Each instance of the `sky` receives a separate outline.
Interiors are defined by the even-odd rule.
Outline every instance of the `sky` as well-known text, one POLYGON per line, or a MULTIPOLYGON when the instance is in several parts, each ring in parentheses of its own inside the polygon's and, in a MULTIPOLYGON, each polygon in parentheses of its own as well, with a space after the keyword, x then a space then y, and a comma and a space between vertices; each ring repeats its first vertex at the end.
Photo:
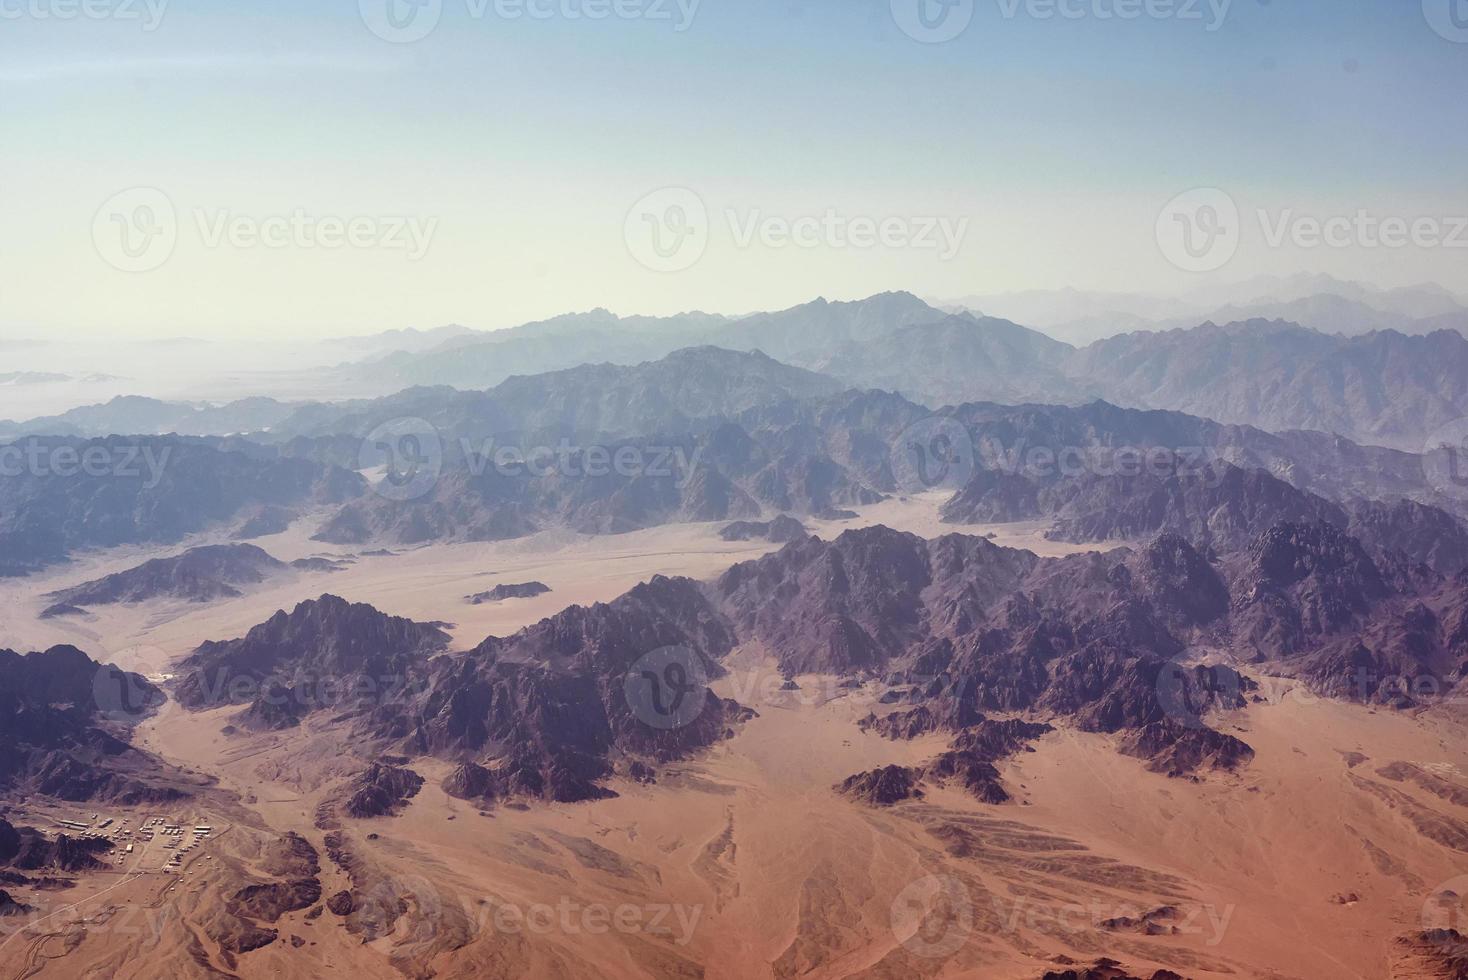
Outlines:
POLYGON ((622 313, 741 312, 904 289, 933 298, 1045 288, 1175 292, 1209 282, 1308 271, 1396 286, 1434 280, 1468 297, 1468 0, 519 0, 0 0, 0 336, 305 338, 457 323, 488 329, 599 306, 622 313))

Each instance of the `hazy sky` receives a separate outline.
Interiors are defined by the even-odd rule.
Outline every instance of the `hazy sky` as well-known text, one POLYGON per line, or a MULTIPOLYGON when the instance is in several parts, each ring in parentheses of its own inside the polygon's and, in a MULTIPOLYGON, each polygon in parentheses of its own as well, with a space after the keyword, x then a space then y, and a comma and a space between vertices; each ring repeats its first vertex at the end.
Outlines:
MULTIPOLYGON (((384 0, 0 0, 0 329, 7 335, 329 335, 456 322, 488 328, 600 305, 622 312, 742 311, 900 288, 936 297, 1031 288, 1177 290, 1206 280, 1308 270, 1396 285, 1435 280, 1468 294, 1468 196, 1468 42, 1468 1, 1454 0, 1134 0, 1057 0, 1012 0, 928 0, 926 22, 910 0, 384 0), (1202 274, 1184 271, 1158 229, 1183 227, 1163 207, 1181 191, 1217 187, 1240 210, 1231 260, 1202 274), (1381 219, 1417 223, 1413 240, 1391 248, 1372 237, 1381 219), (1309 219, 1335 218, 1338 243, 1311 246, 1309 219)), ((1189 235, 1216 227, 1214 207, 1189 235)))

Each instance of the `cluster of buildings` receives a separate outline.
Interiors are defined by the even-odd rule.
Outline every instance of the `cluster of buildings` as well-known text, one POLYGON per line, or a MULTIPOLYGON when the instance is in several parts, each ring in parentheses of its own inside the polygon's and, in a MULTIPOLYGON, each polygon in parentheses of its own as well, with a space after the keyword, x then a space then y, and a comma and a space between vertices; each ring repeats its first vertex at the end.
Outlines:
POLYGON ((119 866, 135 853, 139 844, 149 844, 162 837, 162 848, 174 851, 165 870, 175 870, 181 865, 183 856, 207 842, 213 833, 213 826, 201 824, 195 825, 190 832, 182 822, 160 816, 147 819, 137 831, 130 827, 130 818, 99 818, 99 814, 92 814, 90 822, 58 818, 55 822, 62 832, 89 838, 109 841, 115 846, 107 853, 119 866))

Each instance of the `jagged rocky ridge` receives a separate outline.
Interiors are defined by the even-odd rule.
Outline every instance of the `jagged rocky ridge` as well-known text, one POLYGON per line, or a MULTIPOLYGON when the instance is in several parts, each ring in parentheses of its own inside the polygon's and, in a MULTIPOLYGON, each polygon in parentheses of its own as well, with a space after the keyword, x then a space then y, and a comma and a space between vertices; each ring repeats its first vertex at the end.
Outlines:
POLYGON ((138 804, 176 800, 197 788, 197 782, 128 743, 130 729, 164 702, 164 694, 139 675, 96 663, 74 647, 58 646, 42 653, 21 654, 0 649, 0 791, 33 792, 70 801, 106 801, 119 804, 138 804))
POLYGON ((330 594, 302 603, 289 613, 282 611, 236 640, 206 642, 178 665, 173 694, 185 708, 196 710, 244 704, 239 721, 252 729, 279 730, 297 726, 305 716, 323 707, 344 711, 397 696, 419 676, 428 658, 446 648, 449 636, 436 627, 386 615, 365 604, 353 604, 330 594))
POLYGON ((954 524, 1053 519, 1051 538, 1075 543, 1142 540, 1160 533, 1177 533, 1208 552, 1225 553, 1245 548, 1259 529, 1283 522, 1328 522, 1360 538, 1376 555, 1424 563, 1445 574, 1468 566, 1468 526, 1445 510, 1409 499, 1375 500, 1352 498, 1341 504, 1298 487, 1263 470, 1245 468, 1197 453, 1154 452, 1140 469, 1119 476, 1105 467, 1117 463, 1117 457, 1100 450, 1091 457, 1105 466, 1067 474, 1048 467, 1019 471, 982 469, 941 508, 942 520, 954 524))
POLYGON ((1254 684, 1229 666, 1189 654, 1203 647, 1294 674, 1334 695, 1384 703, 1405 703, 1391 682, 1360 686, 1360 668, 1403 676, 1450 691, 1468 666, 1468 575, 1447 578, 1424 566, 1379 564, 1358 541, 1328 522, 1274 524, 1237 553, 1207 556, 1178 534, 1160 535, 1144 547, 1047 559, 958 533, 929 541, 879 526, 846 532, 830 542, 809 536, 705 583, 659 576, 609 603, 573 607, 508 637, 491 637, 464 655, 440 656, 445 638, 436 630, 327 597, 280 614, 241 640, 205 644, 179 668, 178 700, 194 709, 241 702, 215 696, 240 675, 257 694, 242 717, 250 725, 281 728, 318 715, 321 724, 346 725, 364 748, 455 763, 444 788, 456 796, 486 802, 522 796, 569 802, 605 795, 604 779, 697 752, 728 736, 748 713, 698 686, 698 708, 681 727, 653 728, 637 712, 625 686, 644 656, 676 647, 690 669, 716 678, 726 653, 752 642, 773 653, 787 677, 814 672, 860 678, 887 690, 865 727, 890 739, 942 733, 951 739, 948 750, 905 778, 887 774, 848 788, 876 799, 892 796, 897 781, 955 784, 992 803, 1008 798, 995 764, 1056 724, 1111 735, 1121 750, 1170 775, 1244 766, 1253 754, 1241 740, 1208 724, 1215 711, 1242 707, 1254 684), (352 695, 312 700, 299 694, 302 682, 328 676, 352 695))
POLYGON ((346 469, 302 458, 289 458, 264 452, 226 451, 210 441, 170 437, 127 438, 111 436, 94 440, 32 437, 8 448, 47 461, 44 465, 0 472, 0 576, 23 575, 65 560, 73 550, 133 544, 171 544, 265 503, 287 507, 336 504, 363 493, 364 479, 346 469), (92 460, 86 468, 49 461, 92 460))
POLYGON ((720 532, 721 538, 726 541, 745 541, 755 539, 760 539, 783 544, 806 536, 809 532, 802 522, 782 513, 769 522, 738 521, 725 526, 720 532))
MULTIPOLYGON (((525 377, 487 393, 420 388, 375 401, 313 407, 272 435, 280 453, 356 465, 362 437, 383 421, 412 415, 433 423, 444 458, 439 482, 427 496, 400 502, 363 498, 323 528, 325 539, 354 544, 377 537, 412 543, 429 540, 515 537, 555 523, 593 531, 627 530, 679 519, 755 519, 761 509, 817 514, 908 490, 893 473, 894 449, 934 412, 900 395, 881 391, 806 391, 784 381, 754 385, 743 400, 730 401, 716 384, 701 398, 684 385, 670 399, 645 397, 650 378, 676 379, 683 370, 778 376, 768 359, 702 347, 630 369, 602 364, 604 399, 583 391, 576 371, 525 377), (561 445, 608 454, 622 450, 648 462, 647 470, 674 470, 662 478, 643 472, 584 478, 585 454, 552 459, 561 445), (491 464, 497 451, 514 460, 539 445, 550 472, 534 478, 515 465, 507 475, 491 464), (639 413, 627 413, 634 393, 639 413)), ((936 413, 964 427, 991 482, 954 506, 951 519, 965 521, 1047 516, 1068 505, 1079 522, 1068 532, 1095 541, 1127 533, 1140 522, 1153 533, 1163 527, 1135 508, 1107 527, 1106 501, 1156 493, 1156 486, 1121 487, 1081 474, 1058 473, 1057 461, 1087 457, 1110 463, 1117 454, 1173 453, 1194 469, 1213 459, 1271 476, 1341 507, 1365 500, 1411 500, 1468 516, 1468 503, 1436 484, 1418 454, 1357 444, 1318 432, 1271 433, 1245 425, 1226 425, 1174 412, 1126 409, 1100 402, 1071 407, 973 402, 936 413)), ((1468 537, 1459 529, 1452 549, 1468 561, 1468 537)), ((1253 487, 1267 507, 1270 484, 1253 487)), ((1439 569, 1457 559, 1446 554, 1439 569)))
POLYGON ((138 602, 167 597, 199 603, 242 595, 238 587, 261 584, 269 577, 286 572, 287 566, 253 545, 236 544, 197 547, 172 557, 150 560, 136 567, 47 595, 56 602, 43 613, 43 618, 56 614, 59 610, 84 606, 138 602))
POLYGON ((475 605, 502 602, 510 599, 533 598, 551 591, 549 587, 539 581, 526 583, 502 583, 487 591, 466 597, 467 601, 475 605))
POLYGON ((96 869, 103 866, 97 855, 106 853, 113 845, 100 837, 75 837, 62 833, 53 839, 33 828, 22 826, 18 828, 0 816, 0 867, 7 867, 22 871, 52 871, 69 873, 96 869))

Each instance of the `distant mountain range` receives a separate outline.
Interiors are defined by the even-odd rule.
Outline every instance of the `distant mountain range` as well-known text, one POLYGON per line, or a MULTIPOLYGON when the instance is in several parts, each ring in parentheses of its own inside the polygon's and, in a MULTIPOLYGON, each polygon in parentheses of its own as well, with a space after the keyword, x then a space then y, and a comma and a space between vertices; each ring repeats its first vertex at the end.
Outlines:
MULTIPOLYGON (((276 533, 308 509, 328 512, 316 535, 328 543, 357 545, 512 539, 559 526, 589 533, 617 533, 674 522, 766 519, 776 513, 822 517, 911 490, 895 467, 902 441, 917 426, 953 423, 975 449, 974 477, 944 510, 956 522, 1058 519, 1056 534, 1078 541, 1126 540, 1173 530, 1206 547, 1215 534, 1263 520, 1325 520, 1349 529, 1364 501, 1418 504, 1419 512, 1381 511, 1359 531, 1368 543, 1400 534, 1411 558, 1449 571, 1461 552, 1458 519, 1468 515, 1468 503, 1434 483, 1424 457, 1322 434, 1217 423, 1195 415, 1120 407, 1098 400, 1075 406, 970 402, 938 413, 893 391, 845 389, 831 378, 754 354, 705 346, 633 366, 593 365, 509 380, 486 392, 420 387, 378 400, 304 406, 254 438, 113 437, 106 441, 39 440, 50 451, 146 448, 160 463, 156 479, 41 475, 0 476, 0 572, 18 575, 64 559, 71 550, 138 543, 172 544, 193 533, 231 525, 239 537, 276 533), (1033 471, 1034 454, 1104 456, 1120 449, 1199 456, 1220 479, 1238 469, 1238 496, 1142 473, 1132 478, 1033 471), (426 483, 403 495, 378 483, 403 446, 377 434, 383 425, 404 418, 425 430, 412 435, 426 483), (1270 504, 1256 514, 1236 510, 1219 525, 1219 509, 1243 507, 1257 489, 1270 504), (1315 501, 1283 502, 1285 490, 1315 501)), ((1215 360, 1239 359, 1234 374, 1256 386, 1289 369, 1292 342, 1332 350, 1336 340, 1289 325, 1249 325, 1160 336, 1183 345, 1216 342, 1215 360), (1282 337, 1270 348, 1240 354, 1232 346, 1237 335, 1282 337)), ((1191 352, 1150 362, 1129 350, 1130 336, 1067 357, 1090 356, 1124 388, 1157 390, 1207 406, 1227 399, 1229 386, 1193 369, 1191 352)), ((988 333, 981 355, 1008 379, 1066 349, 1018 326, 959 317, 897 332, 887 367, 900 372, 903 353, 932 351, 901 344, 908 335, 988 333)), ((1376 382, 1381 386, 1453 392, 1455 379, 1420 378, 1404 367, 1376 382)), ((1454 335, 1413 338, 1385 334, 1396 346, 1442 342, 1438 365, 1450 364, 1454 335)), ((1429 423, 1445 418, 1447 399, 1417 409, 1429 423)), ((934 367, 936 380, 959 387, 963 376, 934 367)), ((1248 400, 1261 408, 1275 404, 1259 394, 1248 400)))
POLYGON ((1180 296, 1110 293, 1068 289, 973 295, 934 304, 946 309, 975 311, 1010 319, 1047 332, 1050 336, 1080 346, 1121 333, 1186 328, 1209 320, 1221 323, 1253 319, 1286 319, 1325 333, 1357 334, 1379 329, 1396 329, 1406 333, 1428 333, 1435 329, 1468 329, 1468 303, 1435 283, 1389 290, 1323 275, 1301 274, 1287 277, 1262 276, 1239 283, 1208 286, 1180 296))
MULTIPOLYGON (((1386 291, 1320 277, 1256 281, 1219 306, 1203 305, 1223 294, 1192 298, 1212 318, 1141 298, 1065 293, 1050 298, 1027 294, 1004 305, 1040 320, 945 312, 907 293, 885 293, 852 303, 818 300, 783 311, 733 318, 695 312, 666 318, 618 317, 602 309, 484 334, 457 327, 412 334, 407 349, 319 371, 324 385, 389 392, 416 387, 452 387, 469 393, 491 390, 531 427, 547 425, 556 413, 578 413, 577 432, 594 413, 613 435, 648 434, 650 419, 727 415, 783 392, 827 393, 841 386, 891 390, 929 407, 971 402, 1081 404, 1098 398, 1122 406, 1169 409, 1279 431, 1302 429, 1334 433, 1361 442, 1420 451, 1431 434, 1468 413, 1468 308, 1438 286, 1386 291), (1102 339, 1079 349, 1032 328, 1062 314, 1110 300, 1125 300, 1149 314, 1122 317, 1102 339), (673 386, 677 366, 694 366, 689 356, 627 380, 610 368, 655 365, 689 347, 762 354, 784 366, 814 373, 741 368, 727 383, 719 372, 746 363, 731 357, 673 386), (510 379, 573 371, 584 388, 560 403, 529 410, 510 379)), ((259 397, 213 407, 122 397, 111 402, 23 423, 0 423, 0 439, 29 433, 94 436, 113 433, 215 435, 255 432, 319 433, 363 402, 301 407, 259 397)), ((399 399, 405 414, 424 396, 407 390, 399 399)))
MULTIPOLYGON (((1246 661, 1270 663, 1337 698, 1410 707, 1414 696, 1393 683, 1400 677, 1432 678, 1445 691, 1468 670, 1468 577, 1419 572, 1405 578, 1375 560, 1360 541, 1326 522, 1286 520, 1260 526, 1210 557, 1178 535, 1162 534, 1144 547, 1047 559, 959 533, 929 540, 876 525, 828 540, 802 536, 764 558, 735 565, 710 583, 658 576, 609 603, 572 607, 508 637, 491 637, 466 653, 438 657, 448 638, 435 628, 327 596, 278 613, 240 639, 205 643, 180 665, 175 695, 189 711, 236 705, 240 724, 273 731, 305 724, 343 726, 360 745, 457 764, 442 785, 450 794, 487 806, 526 797, 566 802, 606 797, 605 779, 616 774, 652 779, 656 767, 727 739, 749 712, 695 685, 685 724, 666 728, 641 723, 627 685, 649 671, 647 652, 677 649, 683 677, 717 678, 727 653, 751 641, 772 652, 785 676, 830 674, 880 686, 895 709, 866 725, 894 740, 944 732, 954 740, 948 751, 922 770, 855 775, 844 791, 879 806, 912 794, 919 783, 954 780, 990 804, 1007 798, 992 763, 1048 730, 1045 725, 994 723, 985 714, 1012 713, 1117 736, 1117 747, 1167 774, 1246 766, 1254 754, 1247 744, 1202 722, 1211 707, 1241 708, 1246 683, 1227 666, 1178 666, 1188 646, 1228 651, 1246 661), (323 675, 338 680, 325 700, 311 686, 323 675)), ((408 769, 379 774, 411 796, 419 784, 408 769)))
POLYGON ((354 472, 305 459, 281 457, 260 446, 252 454, 225 450, 202 441, 168 437, 137 438, 113 436, 106 439, 88 440, 33 437, 15 446, 19 459, 32 462, 0 469, 0 577, 25 574, 66 560, 72 551, 132 544, 171 544, 221 523, 246 517, 259 506, 330 505, 364 493, 365 480, 354 472))

